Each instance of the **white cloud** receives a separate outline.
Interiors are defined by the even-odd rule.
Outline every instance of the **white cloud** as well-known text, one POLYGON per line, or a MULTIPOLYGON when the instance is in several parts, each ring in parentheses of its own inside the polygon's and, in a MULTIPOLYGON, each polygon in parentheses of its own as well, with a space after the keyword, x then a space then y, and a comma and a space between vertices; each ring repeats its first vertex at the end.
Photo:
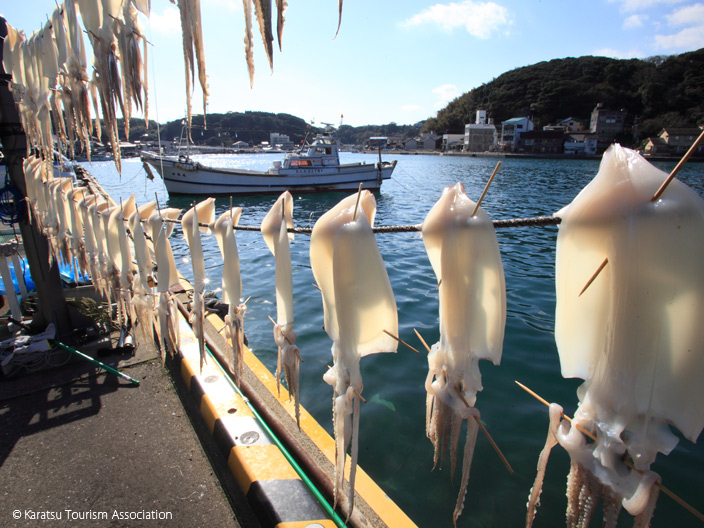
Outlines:
POLYGON ((699 3, 677 9, 671 14, 666 17, 669 26, 674 27, 680 27, 687 26, 676 33, 667 35, 659 34, 655 36, 655 45, 658 49, 675 51, 686 50, 692 50, 704 47, 704 4, 699 3))
POLYGON ((152 31, 159 33, 172 34, 176 32, 180 35, 181 29, 180 16, 178 8, 172 5, 167 5, 161 13, 152 10, 149 20, 149 23, 152 31))
POLYGON ((613 3, 617 3, 621 5, 621 11, 626 12, 631 12, 644 10, 660 4, 671 5, 681 3, 686 0, 609 0, 613 3))
POLYGON ((436 4, 414 15, 401 24, 406 27, 411 27, 429 24, 439 26, 444 32, 449 32, 459 27, 464 27, 469 34, 479 39, 488 39, 492 34, 500 29, 511 25, 510 13, 506 8, 493 2, 481 2, 470 0, 463 0, 457 3, 441 4, 436 4))
POLYGON ((634 49, 623 51, 610 48, 600 48, 592 51, 592 55, 599 56, 621 59, 643 58, 647 55, 640 50, 634 49))
POLYGON ((629 16, 624 20, 623 25, 623 29, 631 29, 638 28, 643 26, 645 21, 648 19, 648 15, 641 15, 636 14, 629 16))
POLYGON ((698 26, 686 28, 675 34, 669 35, 655 35, 655 46, 660 49, 665 50, 688 50, 686 51, 695 50, 704 47, 704 23, 698 26))
POLYGON ((668 25, 673 26, 679 26, 704 25, 704 4, 699 3, 680 8, 676 10, 671 14, 667 16, 668 25))
POLYGON ((452 84, 444 84, 433 89, 432 92, 438 96, 438 101, 433 105, 437 109, 443 108, 448 102, 461 95, 459 88, 452 84))

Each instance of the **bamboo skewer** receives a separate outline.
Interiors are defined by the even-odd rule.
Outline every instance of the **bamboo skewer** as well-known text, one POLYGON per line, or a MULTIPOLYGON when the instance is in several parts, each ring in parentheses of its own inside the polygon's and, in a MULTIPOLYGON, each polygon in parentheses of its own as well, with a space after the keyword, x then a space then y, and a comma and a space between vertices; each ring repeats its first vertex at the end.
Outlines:
POLYGON ((590 278, 580 292, 578 296, 579 297, 583 294, 597 277, 604 268, 608 263, 608 257, 602 261, 602 262, 598 268, 590 278))
POLYGON ((414 328, 414 331, 419 339, 422 343, 428 352, 429 354, 431 350, 431 349, 423 338, 418 331, 414 328))
POLYGON ((353 215, 353 221, 356 220, 357 211, 359 206, 363 184, 363 183, 360 182, 359 186, 359 190, 358 190, 356 203, 353 215))
MULTIPOLYGON (((696 517, 701 521, 704 522, 704 515, 673 492, 667 488, 660 482, 657 481, 653 484, 668 496, 696 517)), ((561 412, 561 417, 577 427, 577 429, 591 439, 596 441, 597 437, 579 424, 573 422, 572 418, 561 412)), ((527 387, 519 382, 515 381, 516 384, 546 406, 550 406, 549 402, 527 387)), ((635 467, 631 461, 625 458, 624 462, 628 467, 642 474, 643 472, 635 467)))
POLYGON ((405 346, 417 354, 419 354, 419 351, 410 345, 391 333, 386 330, 382 331, 391 337, 399 343, 405 346))
POLYGON ((471 218, 475 216, 489 188, 501 165, 501 161, 499 161, 496 166, 489 179, 479 199, 476 204, 471 216, 471 218))

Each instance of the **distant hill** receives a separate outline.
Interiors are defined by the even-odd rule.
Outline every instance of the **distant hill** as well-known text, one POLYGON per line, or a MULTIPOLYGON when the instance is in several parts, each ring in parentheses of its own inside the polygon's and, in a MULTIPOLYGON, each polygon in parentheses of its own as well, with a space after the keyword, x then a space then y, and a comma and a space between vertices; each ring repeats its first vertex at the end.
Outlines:
MULTIPOLYGON (((203 115, 194 115, 192 121, 192 137, 195 144, 230 145, 238 140, 254 144, 269 140, 269 133, 275 132, 287 135, 298 146, 308 133, 310 137, 322 129, 307 124, 303 119, 285 113, 251 112, 230 112, 223 114, 207 114, 207 128, 203 128, 203 115)), ((409 138, 419 134, 422 123, 414 125, 399 125, 391 123, 386 125, 370 125, 359 127, 343 125, 338 128, 338 136, 342 144, 363 145, 371 136, 398 136, 409 138)), ((156 124, 152 122, 147 130, 144 120, 132 118, 130 122, 130 141, 146 139, 152 141, 157 140, 156 124)), ((181 136, 183 118, 161 125, 160 134, 162 142, 169 142, 181 136)), ((124 141, 124 131, 120 119, 120 139, 124 141)))
POLYGON ((628 127, 637 119, 637 133, 640 138, 656 135, 663 126, 678 127, 704 124, 704 48, 697 51, 665 57, 659 56, 643 60, 636 59, 624 60, 590 56, 553 60, 515 69, 454 99, 433 118, 426 120, 422 130, 440 133, 462 133, 466 123, 474 122, 476 110, 484 108, 496 124, 513 117, 533 115, 535 129, 568 117, 588 119, 596 103, 602 103, 606 109, 626 109, 628 127))

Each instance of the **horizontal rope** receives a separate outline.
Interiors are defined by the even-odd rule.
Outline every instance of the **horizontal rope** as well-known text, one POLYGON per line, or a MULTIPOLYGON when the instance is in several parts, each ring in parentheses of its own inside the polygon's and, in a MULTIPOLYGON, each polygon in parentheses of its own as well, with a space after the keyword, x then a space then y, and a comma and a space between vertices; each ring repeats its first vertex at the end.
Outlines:
MULTIPOLYGON (((525 227, 548 226, 555 226, 561 224, 561 218, 553 216, 543 216, 539 217, 520 218, 501 220, 495 220, 492 222, 495 228, 525 227)), ((394 225, 373 227, 372 231, 377 234, 390 233, 419 232, 422 230, 422 224, 415 224, 413 225, 394 225)), ((295 228, 287 228, 287 232, 298 234, 311 234, 313 228, 295 228)), ((258 232, 262 229, 258 226, 253 226, 239 225, 234 227, 235 230, 246 231, 253 231, 258 232)), ((180 223, 180 220, 164 219, 164 221, 175 223, 180 223)), ((202 227, 211 227, 206 223, 198 223, 202 227)))

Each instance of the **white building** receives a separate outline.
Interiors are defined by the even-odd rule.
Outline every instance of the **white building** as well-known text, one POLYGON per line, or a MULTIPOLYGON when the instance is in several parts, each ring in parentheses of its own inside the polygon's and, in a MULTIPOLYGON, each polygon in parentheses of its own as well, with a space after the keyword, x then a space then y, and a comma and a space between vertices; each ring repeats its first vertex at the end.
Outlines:
POLYGON ((476 122, 472 124, 465 124, 464 145, 464 151, 469 152, 483 152, 495 150, 497 142, 497 130, 491 119, 487 120, 486 110, 477 110, 476 115, 476 122))
POLYGON ((286 150, 292 150, 295 146, 293 142, 290 139, 288 135, 276 133, 270 133, 270 142, 271 147, 286 150))
POLYGON ((441 149, 443 151, 459 151, 463 150, 465 134, 443 134, 442 138, 441 149))
POLYGON ((533 130, 533 121, 528 117, 518 117, 502 122, 501 138, 499 143, 503 150, 513 151, 517 149, 521 134, 533 130))

